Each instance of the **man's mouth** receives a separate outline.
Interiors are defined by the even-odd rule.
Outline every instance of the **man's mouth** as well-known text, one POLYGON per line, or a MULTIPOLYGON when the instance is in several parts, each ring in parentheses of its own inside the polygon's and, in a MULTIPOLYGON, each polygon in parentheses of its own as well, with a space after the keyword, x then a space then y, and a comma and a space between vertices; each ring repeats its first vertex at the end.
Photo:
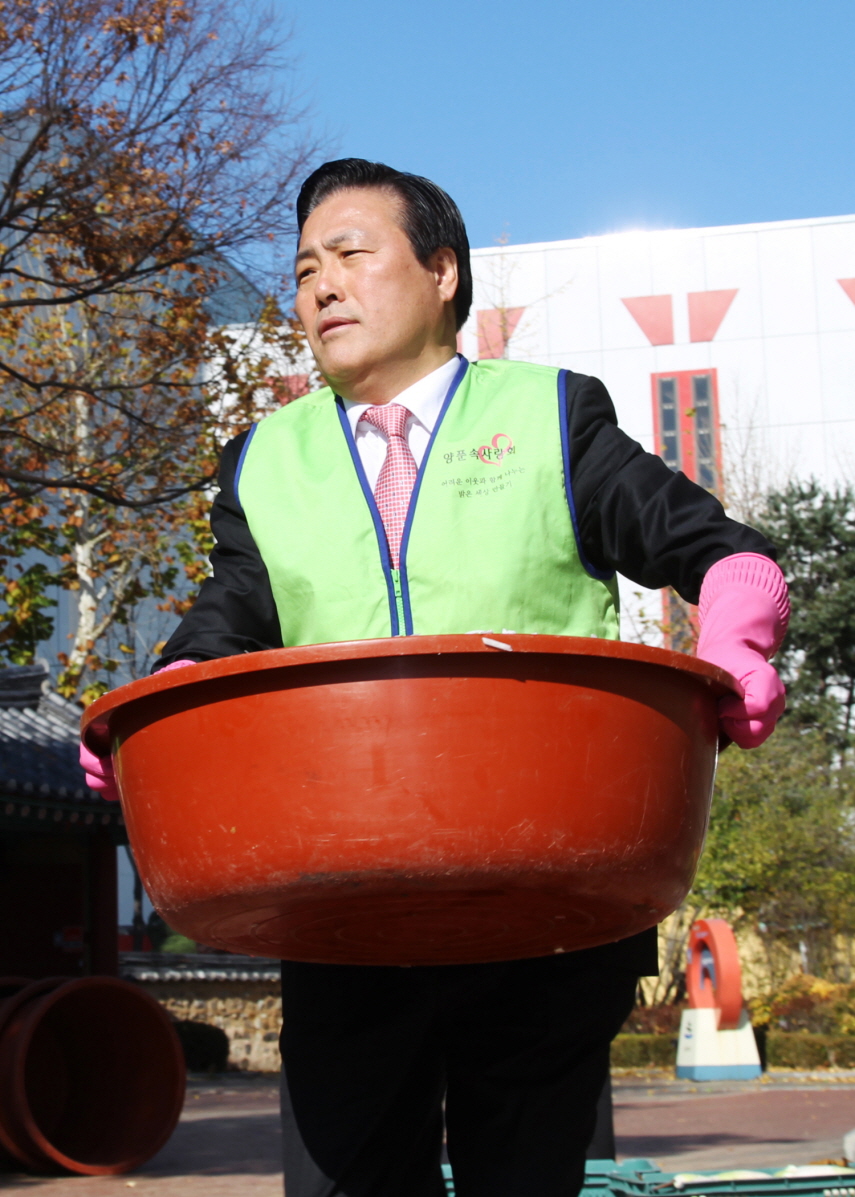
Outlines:
POLYGON ((354 319, 342 316, 328 316, 319 322, 318 327, 318 334, 322 338, 328 333, 333 331, 338 328, 350 326, 358 322, 354 319))

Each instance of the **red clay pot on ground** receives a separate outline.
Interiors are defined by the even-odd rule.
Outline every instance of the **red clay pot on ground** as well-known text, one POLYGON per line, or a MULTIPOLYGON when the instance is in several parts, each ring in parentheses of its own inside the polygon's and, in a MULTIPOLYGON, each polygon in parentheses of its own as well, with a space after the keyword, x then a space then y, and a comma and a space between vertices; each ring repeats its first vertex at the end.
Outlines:
POLYGON ((103 1175, 131 1172, 164 1146, 176 1126, 184 1100, 185 1069, 181 1046, 166 1014, 154 1000, 133 985, 111 977, 92 977, 70 980, 59 977, 24 984, 18 979, 0 980, 0 1145, 18 1164, 37 1172, 65 1170, 80 1174, 103 1175))
POLYGON ((86 742, 96 751, 112 746, 128 832, 145 887, 168 924, 199 942, 232 950, 304 961, 407 965, 489 961, 551 954, 609 942, 653 926, 679 905, 692 883, 706 830, 717 749, 716 701, 734 684, 726 673, 688 656, 632 644, 564 637, 472 634, 399 638, 287 649, 221 659, 131 683, 96 701, 82 718, 86 742))

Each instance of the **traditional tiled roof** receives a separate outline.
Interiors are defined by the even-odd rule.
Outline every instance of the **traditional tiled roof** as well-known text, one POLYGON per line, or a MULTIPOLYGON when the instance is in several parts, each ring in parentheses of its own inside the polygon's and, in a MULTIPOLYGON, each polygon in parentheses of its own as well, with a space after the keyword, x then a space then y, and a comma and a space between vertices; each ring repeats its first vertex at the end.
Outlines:
POLYGON ((41 663, 34 665, 0 668, 0 814, 17 822, 21 819, 89 825, 96 824, 123 826, 119 804, 104 801, 99 794, 86 786, 84 772, 78 761, 80 708, 50 690, 48 669, 41 663))
POLYGON ((280 977, 280 960, 274 959, 248 957, 225 953, 174 954, 170 953, 127 952, 120 954, 119 974, 123 978, 143 983, 234 982, 278 982, 280 977))

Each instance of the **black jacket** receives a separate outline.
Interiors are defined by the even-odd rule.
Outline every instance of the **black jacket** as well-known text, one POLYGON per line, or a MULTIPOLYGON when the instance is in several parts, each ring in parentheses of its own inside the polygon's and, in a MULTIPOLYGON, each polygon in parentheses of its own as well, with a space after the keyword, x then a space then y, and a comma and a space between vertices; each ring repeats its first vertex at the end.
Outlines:
MULTIPOLYGON (((753 552, 776 558, 773 546, 757 532, 727 517, 719 500, 681 474, 672 472, 658 456, 648 453, 618 428, 613 404, 603 384, 596 378, 568 372, 567 387, 571 484, 584 556, 600 571, 617 571, 644 588, 673 587, 687 602, 697 603, 704 574, 715 562, 734 553, 753 552)), ((212 575, 203 583, 197 600, 168 641, 157 668, 179 659, 205 660, 283 646, 269 578, 234 492, 235 468, 248 433, 243 433, 226 445, 221 462, 219 492, 212 506, 211 525, 217 543, 211 555, 212 575)), ((656 973, 656 930, 595 951, 619 966, 643 974, 656 973)))
MULTIPOLYGON (((715 562, 736 552, 756 552, 775 559, 774 547, 756 531, 727 517, 718 499, 679 473, 672 472, 658 456, 646 452, 618 428, 613 405, 604 385, 596 378, 568 372, 567 391, 571 483, 584 555, 600 571, 616 571, 644 588, 674 587, 685 600, 696 604, 704 574, 715 562)), ((220 489, 211 509, 211 527, 217 543, 211 555, 212 575, 203 584, 195 603, 168 641, 157 668, 179 659, 205 660, 283 646, 269 578, 233 490, 236 467, 247 432, 228 442, 222 456, 219 483, 220 489)))

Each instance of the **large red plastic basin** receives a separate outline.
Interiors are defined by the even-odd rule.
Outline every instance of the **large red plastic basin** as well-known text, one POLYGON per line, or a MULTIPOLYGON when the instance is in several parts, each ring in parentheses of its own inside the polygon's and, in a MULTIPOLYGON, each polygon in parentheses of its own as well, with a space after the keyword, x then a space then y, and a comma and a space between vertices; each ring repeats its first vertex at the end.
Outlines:
POLYGON ((513 651, 494 647, 478 634, 402 638, 302 647, 227 658, 140 680, 102 697, 83 716, 85 740, 94 750, 112 746, 127 827, 138 867, 152 901, 171 927, 207 945, 292 960, 371 964, 435 964, 523 958, 589 947, 631 935, 657 923, 682 902, 694 877, 706 829, 717 751, 716 701, 733 686, 727 674, 694 658, 653 648, 593 639, 515 635, 493 638, 513 651))

